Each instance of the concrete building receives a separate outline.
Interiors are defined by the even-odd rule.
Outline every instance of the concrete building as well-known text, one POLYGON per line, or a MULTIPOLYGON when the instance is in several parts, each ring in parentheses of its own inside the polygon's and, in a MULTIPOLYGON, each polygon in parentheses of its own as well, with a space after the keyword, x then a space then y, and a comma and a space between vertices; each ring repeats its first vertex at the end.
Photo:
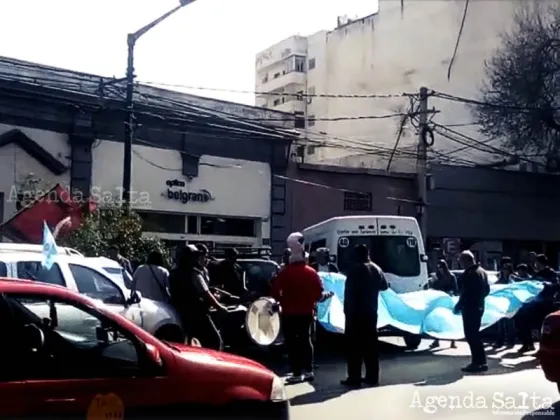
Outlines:
MULTIPOLYGON (((276 95, 256 95, 256 105, 300 114, 301 124, 305 123, 307 140, 304 161, 387 169, 387 156, 395 144, 400 118, 344 120, 344 117, 369 117, 406 112, 410 104, 408 98, 330 98, 312 97, 313 94, 357 95, 417 93, 421 86, 461 97, 476 98, 484 76, 484 60, 488 59, 500 41, 499 34, 510 27, 515 11, 525 2, 493 0, 470 2, 466 23, 450 77, 448 73, 465 5, 465 0, 405 1, 403 11, 400 2, 392 0, 380 0, 378 13, 355 20, 341 17, 333 30, 321 31, 306 37, 293 36, 258 54, 256 60, 256 92, 271 92, 276 95), (283 96, 277 94, 307 93, 311 97, 283 96)), ((466 144, 437 135, 432 150, 432 160, 463 165, 492 162, 504 156, 490 147, 499 147, 499 141, 489 142, 489 149, 467 139, 466 144)), ((431 97, 428 105, 440 111, 433 120, 444 125, 453 125, 454 129, 478 140, 483 140, 478 133, 467 105, 431 97)), ((416 134, 413 126, 407 123, 391 168, 403 172, 414 171, 416 134)))
MULTIPOLYGON (((133 148, 132 206, 143 217, 145 232, 175 243, 204 242, 217 246, 271 246, 280 253, 289 229, 285 212, 285 181, 275 176, 286 172, 289 151, 294 135, 293 122, 282 120, 284 113, 138 85, 135 110, 137 123, 133 148), (274 120, 275 126, 262 124, 257 120, 274 120)), ((17 209, 19 199, 31 182, 35 190, 46 191, 56 183, 66 184, 74 192, 92 196, 102 205, 120 199, 122 191, 123 133, 124 109, 119 86, 109 79, 0 57, 0 218, 8 219, 17 209)))
POLYGON ((382 171, 311 164, 292 164, 288 172, 289 176, 294 181, 288 183, 287 204, 289 208, 291 230, 298 231, 332 217, 359 215, 384 214, 389 215, 417 216, 415 178, 409 174, 389 173, 382 171))

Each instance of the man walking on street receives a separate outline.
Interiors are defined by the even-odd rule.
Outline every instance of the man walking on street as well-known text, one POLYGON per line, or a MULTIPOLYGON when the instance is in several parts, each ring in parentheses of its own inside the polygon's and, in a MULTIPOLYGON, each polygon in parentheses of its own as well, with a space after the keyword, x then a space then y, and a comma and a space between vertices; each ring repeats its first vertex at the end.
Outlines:
POLYGON ((485 304, 485 298, 489 295, 490 289, 486 271, 477 264, 473 254, 468 250, 461 253, 459 259, 460 263, 464 270, 462 277, 460 296, 453 312, 462 315, 465 338, 470 348, 472 363, 462 369, 463 372, 474 373, 487 371, 488 369, 486 356, 483 343, 481 338, 480 331, 485 304))
POLYGON ((354 249, 356 262, 349 272, 345 284, 344 300, 345 326, 345 334, 347 349, 347 362, 348 378, 340 382, 344 385, 352 387, 359 387, 362 383, 372 386, 379 386, 379 356, 377 322, 378 298, 379 292, 388 289, 388 285, 381 269, 369 259, 369 249, 364 245, 359 245, 354 249), (362 380, 362 365, 365 365, 366 376, 362 380))

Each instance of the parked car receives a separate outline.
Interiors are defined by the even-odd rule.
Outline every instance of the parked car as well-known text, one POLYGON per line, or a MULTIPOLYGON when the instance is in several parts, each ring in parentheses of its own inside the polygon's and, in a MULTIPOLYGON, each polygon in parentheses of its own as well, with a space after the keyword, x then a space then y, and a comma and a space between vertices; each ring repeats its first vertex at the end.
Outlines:
POLYGON ((539 360, 546 379, 557 384, 558 390, 560 393, 560 365, 558 361, 560 358, 560 311, 556 311, 548 315, 544 321, 541 329, 540 340, 540 344, 537 356, 539 360))
POLYGON ((39 252, 4 252, 0 250, 0 273, 7 277, 30 280, 62 286, 74 291, 103 302, 111 310, 124 316, 139 326, 160 339, 176 342, 183 341, 182 327, 179 318, 173 308, 167 304, 143 298, 139 292, 133 292, 127 288, 123 281, 119 281, 118 275, 107 273, 106 268, 118 266, 116 262, 111 263, 108 259, 99 260, 95 258, 88 258, 78 255, 60 252, 54 264, 49 271, 42 267, 43 255, 39 252))
POLYGON ((5 418, 200 418, 289 418, 289 404, 282 380, 259 363, 237 356, 190 346, 162 342, 133 323, 94 300, 63 287, 29 281, 0 278, 0 322, 5 339, 0 347, 0 386, 4 403, 0 407, 0 417, 5 418))

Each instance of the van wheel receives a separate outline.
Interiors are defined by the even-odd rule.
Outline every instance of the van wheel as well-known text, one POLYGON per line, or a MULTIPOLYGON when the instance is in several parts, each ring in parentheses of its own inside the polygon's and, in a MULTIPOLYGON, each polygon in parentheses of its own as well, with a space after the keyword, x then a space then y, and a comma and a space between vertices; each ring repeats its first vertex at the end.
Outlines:
POLYGON ((183 334, 182 330, 178 326, 174 325, 164 325, 157 330, 154 336, 160 340, 165 341, 177 343, 181 343, 184 341, 183 334))
POLYGON ((408 334, 403 337, 405 342, 406 348, 406 349, 411 350, 416 350, 419 346, 421 342, 421 335, 416 335, 408 334))

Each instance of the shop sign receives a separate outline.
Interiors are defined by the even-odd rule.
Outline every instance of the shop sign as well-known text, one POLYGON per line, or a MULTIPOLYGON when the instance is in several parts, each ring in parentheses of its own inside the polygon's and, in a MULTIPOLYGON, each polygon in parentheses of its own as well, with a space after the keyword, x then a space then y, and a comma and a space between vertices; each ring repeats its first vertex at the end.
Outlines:
POLYGON ((199 203, 205 203, 213 200, 212 194, 208 190, 202 189, 197 192, 188 191, 180 188, 175 190, 175 187, 186 187, 186 182, 179 180, 167 180, 166 184, 168 188, 166 194, 167 198, 171 200, 183 202, 181 203, 185 204, 190 202, 199 203))

